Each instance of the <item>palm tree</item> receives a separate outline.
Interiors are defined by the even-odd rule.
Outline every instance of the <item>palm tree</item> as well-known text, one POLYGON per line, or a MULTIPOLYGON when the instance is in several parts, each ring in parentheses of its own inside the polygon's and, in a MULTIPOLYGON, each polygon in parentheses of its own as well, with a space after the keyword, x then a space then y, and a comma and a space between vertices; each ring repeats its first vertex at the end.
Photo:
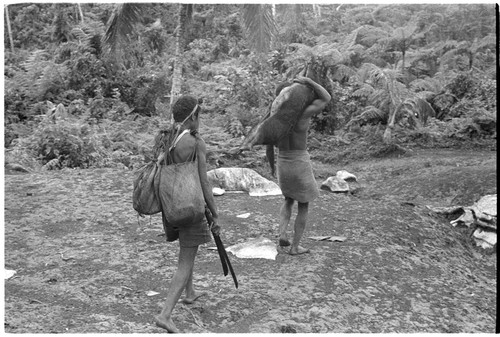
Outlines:
MULTIPOLYGON (((171 92, 170 101, 171 107, 177 98, 181 93, 182 79, 183 59, 183 55, 185 48, 186 37, 186 33, 188 26, 192 20, 193 8, 193 4, 180 4, 179 7, 178 18, 176 32, 176 46, 174 66, 173 74, 172 79, 172 85, 171 92)), ((173 122, 173 114, 171 117, 173 122)))
POLYGON ((416 34, 418 27, 414 24, 410 23, 409 25, 397 28, 392 31, 389 36, 385 38, 378 41, 387 45, 387 51, 395 50, 396 51, 401 52, 402 58, 401 71, 404 75, 406 65, 405 61, 406 55, 410 47, 414 42, 417 39, 421 37, 421 34, 416 34))
POLYGON ((459 55, 465 55, 468 59, 468 70, 472 69, 474 65, 475 57, 480 51, 489 49, 494 50, 496 46, 496 38, 492 33, 480 39, 475 38, 473 42, 465 41, 458 42, 454 41, 447 41, 446 46, 453 46, 453 48, 445 52, 441 57, 440 62, 441 66, 453 64, 459 55))
MULTIPOLYGON (((270 43, 275 33, 276 29, 272 12, 272 6, 263 4, 248 4, 243 6, 243 18, 246 34, 251 48, 259 52, 264 52, 269 50, 270 43)), ((133 31, 135 23, 139 22, 142 16, 141 9, 141 5, 136 3, 117 4, 108 22, 108 28, 105 34, 103 42, 111 52, 116 53, 118 45, 122 45, 133 31)), ((171 105, 181 93, 182 77, 183 55, 185 49, 186 37, 186 33, 192 20, 194 4, 179 4, 178 18, 176 32, 176 48, 170 100, 171 105)))
POLYGON ((116 5, 111 16, 108 21, 107 25, 108 27, 103 38, 103 44, 111 54, 115 54, 118 48, 127 42, 130 34, 134 31, 135 24, 140 22, 142 17, 142 8, 140 4, 136 3, 123 3, 116 5))
POLYGON ((13 39, 12 34, 10 21, 10 17, 8 9, 8 5, 5 5, 4 7, 5 9, 6 21, 9 38, 11 52, 15 52, 14 51, 13 39))
POLYGON ((81 23, 84 23, 84 19, 83 12, 81 6, 81 4, 79 3, 77 3, 77 6, 79 13, 81 21, 81 23))
POLYGON ((242 14, 245 32, 250 48, 260 53, 269 51, 270 44, 277 31, 272 9, 272 6, 267 4, 244 4, 242 14))

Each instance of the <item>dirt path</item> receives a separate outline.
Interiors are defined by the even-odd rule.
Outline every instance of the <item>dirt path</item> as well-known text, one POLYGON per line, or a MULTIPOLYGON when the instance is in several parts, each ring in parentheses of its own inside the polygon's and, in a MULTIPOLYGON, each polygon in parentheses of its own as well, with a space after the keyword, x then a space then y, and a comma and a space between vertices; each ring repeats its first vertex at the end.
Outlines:
MULTIPOLYGON (((396 158, 353 163, 344 167, 315 164, 319 181, 339 169, 346 169, 356 174, 364 188, 355 195, 337 195, 323 191, 310 210, 310 224, 304 236, 337 235, 348 237, 344 242, 318 242, 305 238, 303 245, 312 249, 312 254, 295 257, 280 253, 275 260, 230 258, 241 284, 236 290, 230 277, 224 277, 216 251, 206 249, 214 245, 201 246, 196 265, 195 285, 208 294, 191 306, 179 304, 174 311, 174 320, 182 332, 242 332, 494 332, 496 317, 496 255, 481 255, 467 245, 463 232, 450 227, 447 220, 432 217, 424 205, 470 204, 478 196, 496 192, 496 152, 425 151, 406 158, 396 158)), ((164 333, 152 323, 152 316, 159 311, 175 268, 178 244, 165 244, 160 216, 138 219, 131 206, 132 172, 104 169, 68 170, 38 174, 5 176, 5 268, 18 271, 14 277, 5 281, 5 332, 17 333, 164 333), (149 297, 148 290, 160 293, 149 297)), ((226 246, 261 236, 276 240, 277 214, 282 197, 253 198, 242 194, 227 194, 217 198, 224 227, 223 240, 226 246), (246 220, 235 216, 247 212, 252 214, 246 220)))

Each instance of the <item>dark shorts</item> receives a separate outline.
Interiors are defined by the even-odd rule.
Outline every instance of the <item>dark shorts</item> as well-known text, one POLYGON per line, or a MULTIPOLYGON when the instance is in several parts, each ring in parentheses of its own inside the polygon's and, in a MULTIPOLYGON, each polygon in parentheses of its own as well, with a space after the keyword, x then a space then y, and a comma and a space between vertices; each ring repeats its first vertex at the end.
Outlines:
POLYGON ((201 222, 192 224, 188 226, 184 226, 180 228, 174 228, 168 224, 165 218, 162 213, 163 226, 166 234, 166 238, 167 242, 172 242, 178 239, 181 247, 195 247, 200 245, 211 241, 211 237, 210 232, 206 219, 203 219, 201 222))

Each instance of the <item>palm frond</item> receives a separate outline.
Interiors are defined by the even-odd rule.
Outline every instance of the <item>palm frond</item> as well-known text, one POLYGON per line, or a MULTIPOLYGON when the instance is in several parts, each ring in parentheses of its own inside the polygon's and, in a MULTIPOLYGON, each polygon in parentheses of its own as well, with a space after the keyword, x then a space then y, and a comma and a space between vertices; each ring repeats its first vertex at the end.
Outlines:
POLYGON ((496 45, 496 38, 493 34, 489 34, 481 39, 481 40, 476 41, 472 44, 471 48, 473 52, 477 52, 484 48, 490 48, 494 49, 496 45))
POLYGON ((142 14, 141 8, 141 4, 135 3, 123 3, 121 4, 117 4, 107 24, 108 27, 103 38, 103 45, 107 46, 110 51, 115 51, 119 43, 129 38, 129 36, 133 31, 135 24, 141 21, 142 14))
POLYGON ((243 7, 243 18, 246 36, 250 47, 259 52, 264 52, 269 51, 271 39, 275 36, 277 31, 275 22, 272 13, 272 6, 265 4, 245 4, 243 7))
POLYGON ((342 42, 342 46, 344 49, 348 49, 356 44, 356 41, 359 33, 359 29, 356 29, 347 36, 346 36, 342 42))
POLYGON ((385 68, 381 68, 371 63, 364 63, 359 70, 360 74, 365 78, 372 82, 376 85, 384 87, 401 77, 401 73, 395 69, 385 68))
POLYGON ((435 92, 431 91, 421 90, 423 91, 420 91, 415 94, 416 96, 417 97, 423 99, 427 101, 434 99, 437 95, 435 92))
POLYGON ((402 40, 406 40, 412 37, 415 33, 417 29, 417 26, 413 24, 409 24, 409 25, 401 27, 396 28, 393 33, 392 38, 398 40, 398 41, 402 40))

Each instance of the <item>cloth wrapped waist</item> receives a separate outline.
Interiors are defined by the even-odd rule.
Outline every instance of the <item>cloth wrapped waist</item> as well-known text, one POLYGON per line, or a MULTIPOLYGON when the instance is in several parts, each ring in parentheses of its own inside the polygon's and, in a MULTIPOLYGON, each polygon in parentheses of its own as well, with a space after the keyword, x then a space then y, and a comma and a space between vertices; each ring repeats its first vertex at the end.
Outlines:
POLYGON ((288 197, 303 203, 313 201, 319 194, 318 186, 314 176, 310 160, 310 156, 307 150, 290 150, 286 151, 279 151, 277 163, 278 173, 278 181, 284 197, 288 197))

